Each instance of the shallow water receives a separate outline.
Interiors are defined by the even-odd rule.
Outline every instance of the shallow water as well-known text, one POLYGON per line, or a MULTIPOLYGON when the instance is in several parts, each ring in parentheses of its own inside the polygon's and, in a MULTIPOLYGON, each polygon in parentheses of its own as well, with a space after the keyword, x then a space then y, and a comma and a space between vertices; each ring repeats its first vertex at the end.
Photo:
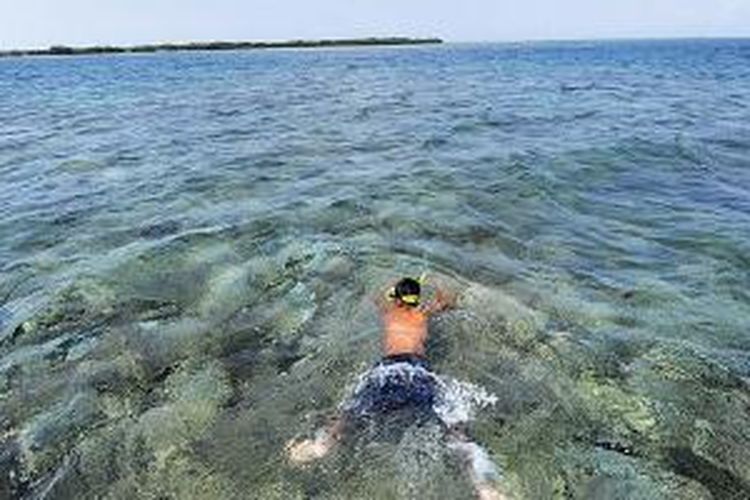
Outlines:
POLYGON ((518 498, 746 498, 750 496, 750 293, 750 41, 683 41, 490 45, 16 59, 0 60, 0 418, 0 497, 93 498, 471 498, 470 486, 437 427, 404 428, 396 435, 355 436, 324 460, 306 469, 288 466, 283 444, 323 426, 359 375, 378 358, 378 322, 372 300, 393 277, 424 272, 461 292, 460 308, 435 319, 429 354, 436 372, 497 397, 495 404, 477 410, 467 429, 501 469, 505 488, 518 498))

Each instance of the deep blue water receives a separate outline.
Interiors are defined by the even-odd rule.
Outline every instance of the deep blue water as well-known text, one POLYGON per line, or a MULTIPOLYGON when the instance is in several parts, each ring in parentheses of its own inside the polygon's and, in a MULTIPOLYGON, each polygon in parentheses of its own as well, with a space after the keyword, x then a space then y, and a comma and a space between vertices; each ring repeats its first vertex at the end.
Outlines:
MULTIPOLYGON (((206 497, 274 498, 277 491, 319 497, 410 497, 409 488, 390 491, 373 477, 392 477, 385 455, 344 449, 314 472, 283 466, 283 443, 331 414, 358 372, 378 357, 378 326, 371 300, 392 277, 426 271, 461 292, 461 307, 436 324, 432 349, 435 370, 480 384, 498 396, 499 404, 476 415, 475 433, 507 475, 508 489, 520 498, 744 498, 750 491, 750 47, 748 40, 496 44, 318 50, 284 50, 0 59, 0 419, 4 474, 14 473, 5 494, 98 495, 183 498, 200 483, 206 497)), ((466 496, 466 485, 449 460, 419 473, 406 458, 404 484, 433 484, 436 499, 466 496)))

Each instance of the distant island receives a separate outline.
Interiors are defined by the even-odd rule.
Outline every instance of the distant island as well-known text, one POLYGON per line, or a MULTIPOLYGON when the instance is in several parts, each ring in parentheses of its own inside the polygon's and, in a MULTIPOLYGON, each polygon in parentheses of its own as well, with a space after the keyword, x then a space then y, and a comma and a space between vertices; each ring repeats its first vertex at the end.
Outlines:
POLYGON ((57 45, 44 49, 16 50, 0 51, 0 57, 35 56, 69 56, 84 55, 130 53, 176 52, 181 51, 211 51, 286 48, 309 48, 359 46, 382 46, 428 44, 439 44, 444 42, 438 38, 378 37, 364 38, 317 40, 295 40, 275 42, 232 42, 224 41, 152 44, 122 47, 114 46, 98 46, 76 47, 57 45))

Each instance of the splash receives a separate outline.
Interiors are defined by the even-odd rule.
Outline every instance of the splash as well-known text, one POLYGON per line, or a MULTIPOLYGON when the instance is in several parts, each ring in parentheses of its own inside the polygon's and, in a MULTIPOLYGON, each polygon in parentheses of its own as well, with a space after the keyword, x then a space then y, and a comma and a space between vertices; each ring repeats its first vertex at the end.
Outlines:
POLYGON ((479 410, 496 404, 498 400, 497 396, 478 385, 448 377, 436 376, 440 388, 438 401, 434 409, 442 421, 450 427, 460 423, 464 423, 473 420, 479 410))

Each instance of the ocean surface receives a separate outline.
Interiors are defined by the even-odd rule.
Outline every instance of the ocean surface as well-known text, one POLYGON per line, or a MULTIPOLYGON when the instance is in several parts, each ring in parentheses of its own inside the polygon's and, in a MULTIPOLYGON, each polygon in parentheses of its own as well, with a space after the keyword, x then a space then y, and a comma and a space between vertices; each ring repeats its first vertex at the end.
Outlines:
POLYGON ((283 448, 290 439, 312 435, 334 415, 354 384, 379 357, 379 326, 374 301, 394 278, 427 272, 427 295, 440 283, 460 293, 458 307, 433 319, 428 354, 435 372, 464 388, 455 394, 465 432, 486 449, 502 476, 502 489, 517 499, 620 498, 750 499, 750 40, 497 44, 0 59, 0 498, 469 499, 473 494, 460 460, 447 449, 441 428, 403 423, 351 436, 327 457, 306 467, 291 466, 283 448))

